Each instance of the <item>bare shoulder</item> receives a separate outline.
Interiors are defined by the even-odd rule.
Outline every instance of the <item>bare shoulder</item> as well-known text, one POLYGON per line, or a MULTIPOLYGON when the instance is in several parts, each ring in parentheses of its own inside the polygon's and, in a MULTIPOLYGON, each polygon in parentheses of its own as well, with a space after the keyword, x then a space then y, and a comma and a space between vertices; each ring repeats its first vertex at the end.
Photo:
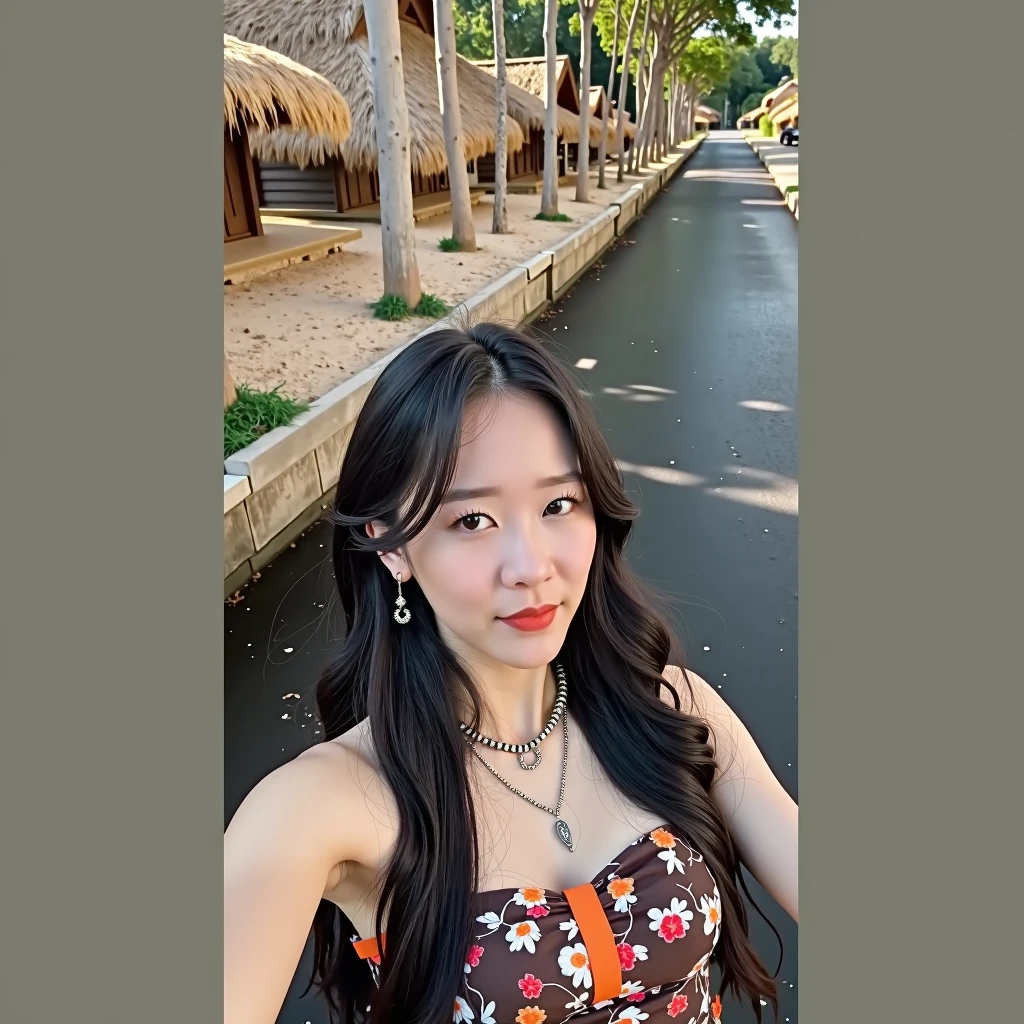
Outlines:
POLYGON ((264 777, 248 794, 229 824, 225 838, 227 844, 267 843, 273 849, 283 844, 294 850, 305 849, 309 856, 329 866, 362 859, 373 806, 388 805, 387 792, 378 772, 367 727, 362 723, 342 736, 314 745, 264 777))
MULTIPOLYGON (((691 669, 684 671, 679 665, 666 665, 663 676, 673 687, 680 699, 680 710, 685 713, 702 717, 712 728, 718 723, 727 722, 734 716, 726 703, 710 684, 691 669)), ((661 697, 666 703, 675 706, 668 688, 661 689, 661 697)))

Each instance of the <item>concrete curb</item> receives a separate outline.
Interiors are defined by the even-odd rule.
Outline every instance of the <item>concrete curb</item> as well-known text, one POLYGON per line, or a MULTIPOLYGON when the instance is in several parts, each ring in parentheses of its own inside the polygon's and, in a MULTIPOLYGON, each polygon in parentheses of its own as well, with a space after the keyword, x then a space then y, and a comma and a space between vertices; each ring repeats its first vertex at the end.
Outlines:
POLYGON ((750 146, 766 168, 793 214, 799 221, 799 169, 775 159, 782 152, 787 152, 775 139, 759 136, 745 136, 745 140, 750 146), (792 186, 796 186, 793 191, 787 191, 792 186))
MULTIPOLYGON (((362 404, 380 373, 407 346, 437 327, 433 323, 318 399, 290 425, 271 431, 225 461, 224 556, 225 591, 228 595, 269 562, 329 506, 347 444, 362 404)), ((629 226, 701 145, 703 135, 690 142, 662 166, 626 191, 618 200, 555 245, 526 259, 459 306, 495 319, 521 323, 538 315, 549 303, 563 296, 629 226)))

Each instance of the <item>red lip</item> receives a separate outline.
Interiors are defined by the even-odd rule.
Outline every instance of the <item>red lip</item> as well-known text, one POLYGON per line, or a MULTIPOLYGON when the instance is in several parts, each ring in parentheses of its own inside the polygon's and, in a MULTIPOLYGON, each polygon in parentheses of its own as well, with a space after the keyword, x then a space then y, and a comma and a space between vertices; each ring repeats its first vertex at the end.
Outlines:
POLYGON ((538 607, 526 607, 511 615, 499 619, 514 628, 525 631, 536 631, 546 628, 553 620, 558 605, 551 604, 538 607))

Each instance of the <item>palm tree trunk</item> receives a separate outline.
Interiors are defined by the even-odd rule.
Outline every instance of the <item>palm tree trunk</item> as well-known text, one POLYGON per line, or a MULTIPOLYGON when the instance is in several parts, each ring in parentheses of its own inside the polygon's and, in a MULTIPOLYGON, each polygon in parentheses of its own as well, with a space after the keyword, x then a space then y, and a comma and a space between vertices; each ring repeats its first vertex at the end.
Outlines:
POLYGON ((495 65, 497 81, 496 141, 495 152, 495 184, 492 227, 492 233, 508 233, 507 206, 507 113, 506 98, 507 70, 505 62, 506 53, 504 31, 504 13, 503 0, 492 0, 495 65))
POLYGON ((461 114, 458 94, 457 61, 452 0, 434 0, 435 46, 438 84, 448 169, 448 180, 452 210, 452 237, 464 251, 473 252, 477 249, 465 154, 462 137, 461 114))
POLYGON ((540 215, 554 218, 558 213, 558 176, 556 88, 557 62, 557 26, 558 0, 545 0, 544 46, 546 62, 545 91, 545 125, 543 186, 540 215))
POLYGON ((624 117, 628 92, 629 67, 632 56, 633 39, 637 16, 640 8, 640 0, 634 0, 633 8, 630 16, 625 47, 623 53, 622 73, 619 84, 617 138, 618 158, 617 183, 623 183, 626 161, 625 154, 625 121, 624 117))
POLYGON ((237 399, 237 390, 233 378, 226 352, 224 354, 224 409, 229 408, 237 399))
POLYGON ((621 0, 616 0, 614 18, 613 43, 608 80, 602 122, 602 132, 599 147, 598 157, 599 171, 598 188, 607 188, 605 179, 606 149, 606 142, 608 131, 608 125, 615 74, 616 58, 618 50, 619 24, 621 11, 621 0))
POLYGON ((580 14, 581 34, 580 110, 576 189, 575 198, 577 202, 587 202, 589 193, 589 154, 590 104, 589 96, 591 80, 592 42, 592 32, 594 17, 596 12, 597 0, 578 0, 580 14))
POLYGON ((416 258, 412 193, 409 122, 402 64, 400 33, 397 5, 369 3, 364 8, 370 58, 377 147, 380 194, 384 287, 385 293, 400 296, 413 308, 419 303, 422 292, 416 258))
POLYGON ((630 167, 631 171, 640 170, 641 152, 645 137, 644 124, 647 101, 647 95, 644 69, 647 58, 647 49, 649 41, 651 8, 651 0, 646 0, 644 23, 641 38, 641 45, 638 54, 638 62, 636 88, 637 132, 630 167))

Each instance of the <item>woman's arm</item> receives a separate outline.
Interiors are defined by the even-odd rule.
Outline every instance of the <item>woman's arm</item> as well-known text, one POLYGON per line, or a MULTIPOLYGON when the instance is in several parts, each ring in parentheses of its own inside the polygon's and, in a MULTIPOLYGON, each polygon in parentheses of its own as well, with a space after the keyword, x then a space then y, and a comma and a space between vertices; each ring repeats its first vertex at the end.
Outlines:
MULTIPOLYGON (((687 670, 696 706, 694 711, 709 723, 718 764, 718 774, 712 789, 712 797, 728 819, 742 861, 759 882, 794 920, 798 920, 798 807, 774 775, 747 729, 716 691, 703 679, 691 670, 687 670)), ((676 666, 666 666, 665 677, 676 687, 685 709, 688 691, 680 669, 676 666)))
POLYGON ((344 785, 344 752, 334 744, 330 750, 312 749, 264 778, 248 795, 229 824, 224 841, 224 1024, 275 1024, 308 937, 312 922, 332 869, 352 858, 346 837, 354 832, 352 826, 339 828, 339 823, 351 823, 352 817, 337 812, 346 791, 359 791, 344 785))

